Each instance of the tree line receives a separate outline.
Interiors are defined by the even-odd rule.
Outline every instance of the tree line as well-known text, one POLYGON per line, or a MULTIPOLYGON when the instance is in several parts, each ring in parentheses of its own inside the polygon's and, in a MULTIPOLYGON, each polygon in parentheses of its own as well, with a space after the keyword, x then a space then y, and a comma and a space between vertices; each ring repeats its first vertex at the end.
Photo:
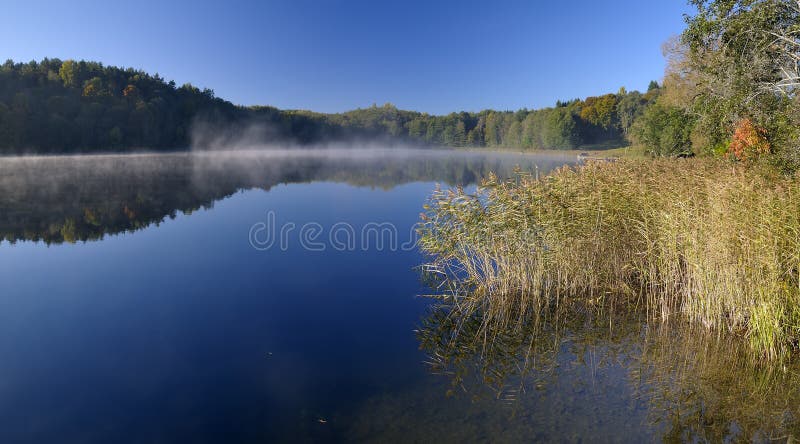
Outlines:
POLYGON ((190 84, 180 85, 140 70, 107 66, 97 62, 51 59, 26 63, 7 62, 0 66, 0 153, 66 153, 100 151, 121 151, 145 148, 155 150, 180 149, 191 146, 199 122, 215 128, 243 128, 262 123, 268 130, 260 135, 264 142, 287 142, 302 144, 359 139, 397 140, 430 145, 461 147, 508 147, 528 149, 572 149, 587 145, 619 146, 625 144, 634 123, 657 97, 660 89, 654 81, 646 93, 621 89, 615 94, 556 102, 555 106, 536 110, 463 112, 439 115, 397 109, 394 105, 373 106, 341 113, 327 114, 301 110, 282 110, 267 106, 241 107, 216 97, 213 90, 198 88, 190 84))
POLYGON ((139 70, 114 67, 95 62, 51 59, 26 63, 5 62, 0 68, 0 154, 24 152, 61 153, 147 149, 182 149, 205 141, 196 136, 199 121, 213 128, 244 129, 256 123, 267 129, 259 134, 263 142, 306 144, 364 139, 397 140, 420 144, 462 147, 509 147, 527 149, 565 149, 636 144, 657 156, 726 155, 742 160, 764 157, 790 172, 800 168, 800 38, 800 4, 795 0, 690 0, 697 12, 686 17, 687 26, 683 33, 665 44, 667 66, 662 85, 653 82, 645 93, 621 89, 615 94, 556 102, 555 106, 536 110, 463 112, 439 115, 400 110, 389 103, 332 115, 300 110, 280 110, 271 106, 241 107, 214 96, 214 91, 171 82, 139 70))
POLYGON ((616 94, 557 102, 555 106, 536 110, 501 111, 485 110, 478 112, 462 112, 439 116, 431 114, 400 110, 390 103, 336 114, 321 114, 304 111, 287 111, 292 114, 307 116, 324 123, 328 128, 357 129, 363 134, 382 135, 435 145, 458 147, 502 147, 532 149, 573 149, 588 145, 620 146, 626 144, 628 134, 634 122, 658 95, 659 85, 653 81, 647 93, 628 92, 623 88, 616 94))

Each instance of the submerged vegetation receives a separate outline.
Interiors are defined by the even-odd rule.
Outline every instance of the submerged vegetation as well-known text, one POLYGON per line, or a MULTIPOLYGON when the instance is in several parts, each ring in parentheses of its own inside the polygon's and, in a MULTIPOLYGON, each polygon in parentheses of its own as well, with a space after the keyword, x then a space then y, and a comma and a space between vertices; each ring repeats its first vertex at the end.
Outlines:
MULTIPOLYGON (((791 441, 800 434, 800 369, 796 363, 786 366, 766 366, 753 359, 748 345, 736 337, 708 335, 678 322, 649 325, 637 314, 615 309, 612 328, 604 316, 599 316, 591 309, 562 310, 557 321, 542 325, 530 323, 519 329, 486 329, 480 317, 461 312, 457 304, 444 302, 423 320, 417 333, 421 348, 427 355, 430 370, 449 379, 448 395, 455 398, 466 397, 474 402, 495 403, 536 424, 538 414, 543 416, 566 409, 583 417, 618 415, 620 419, 613 436, 623 433, 631 436, 643 433, 635 428, 644 425, 652 436, 642 441, 687 442, 746 442, 791 441), (486 337, 493 337, 491 347, 486 346, 486 337)), ((547 420, 531 428, 542 434, 552 422, 547 420)), ((594 439, 610 440, 601 428, 594 439)))
POLYGON ((622 307, 646 312, 650 319, 667 321, 682 317, 711 331, 746 336, 756 354, 774 360, 798 351, 800 326, 800 180, 781 176, 766 167, 742 165, 722 160, 689 159, 644 161, 592 162, 577 168, 564 168, 542 179, 523 174, 513 181, 489 180, 474 196, 459 190, 437 191, 425 216, 420 246, 434 257, 425 269, 446 279, 442 283, 463 311, 479 312, 488 326, 514 329, 532 320, 546 319, 554 310, 578 301, 604 311, 622 307))

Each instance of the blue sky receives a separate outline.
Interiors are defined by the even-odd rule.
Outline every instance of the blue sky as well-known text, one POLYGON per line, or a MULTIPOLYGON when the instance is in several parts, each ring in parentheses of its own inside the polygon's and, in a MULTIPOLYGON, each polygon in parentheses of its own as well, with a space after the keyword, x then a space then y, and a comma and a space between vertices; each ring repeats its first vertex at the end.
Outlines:
POLYGON ((7 1, 0 4, 0 58, 21 61, 51 57, 97 60, 109 65, 129 66, 160 74, 167 79, 214 89, 217 95, 240 105, 259 104, 333 112, 391 102, 402 108, 439 114, 461 110, 539 108, 559 100, 618 91, 619 87, 644 90, 651 79, 661 79, 664 64, 660 44, 683 29, 683 13, 690 11, 683 0, 553 1, 361 1, 325 0, 194 2, 120 1, 71 1, 34 2, 7 1))

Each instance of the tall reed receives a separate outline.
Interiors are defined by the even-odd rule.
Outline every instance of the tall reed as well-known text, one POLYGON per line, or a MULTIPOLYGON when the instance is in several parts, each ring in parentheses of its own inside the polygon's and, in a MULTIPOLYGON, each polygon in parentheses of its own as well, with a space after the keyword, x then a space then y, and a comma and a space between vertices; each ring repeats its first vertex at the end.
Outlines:
POLYGON ((438 280, 460 311, 480 311, 485 322, 497 327, 518 328, 530 320, 540 320, 578 300, 612 314, 608 308, 645 311, 652 320, 667 320, 680 316, 718 334, 731 333, 747 336, 756 355, 774 360, 797 351, 800 333, 800 179, 779 176, 766 169, 710 159, 634 160, 614 162, 591 162, 583 166, 563 168, 541 179, 522 173, 509 182, 490 177, 473 195, 460 190, 436 190, 424 215, 419 245, 432 257, 424 269, 438 280))

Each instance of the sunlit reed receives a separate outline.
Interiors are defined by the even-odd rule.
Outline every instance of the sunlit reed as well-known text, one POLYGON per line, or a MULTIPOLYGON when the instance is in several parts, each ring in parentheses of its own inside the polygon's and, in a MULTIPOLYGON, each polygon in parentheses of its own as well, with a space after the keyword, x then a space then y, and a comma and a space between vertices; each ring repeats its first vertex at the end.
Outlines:
POLYGON ((566 167, 540 179, 521 173, 509 182, 490 177, 474 195, 460 189, 436 191, 423 217, 420 246, 432 257, 424 269, 430 277, 437 277, 441 290, 462 312, 481 311, 484 322, 494 327, 519 328, 526 323, 551 316, 577 300, 607 314, 619 309, 645 311, 651 320, 664 321, 680 317, 713 332, 747 337, 756 356, 771 360, 787 357, 798 348, 800 317, 798 266, 800 259, 800 180, 779 176, 759 167, 738 165, 724 161, 691 159, 594 162, 578 167, 566 167))

